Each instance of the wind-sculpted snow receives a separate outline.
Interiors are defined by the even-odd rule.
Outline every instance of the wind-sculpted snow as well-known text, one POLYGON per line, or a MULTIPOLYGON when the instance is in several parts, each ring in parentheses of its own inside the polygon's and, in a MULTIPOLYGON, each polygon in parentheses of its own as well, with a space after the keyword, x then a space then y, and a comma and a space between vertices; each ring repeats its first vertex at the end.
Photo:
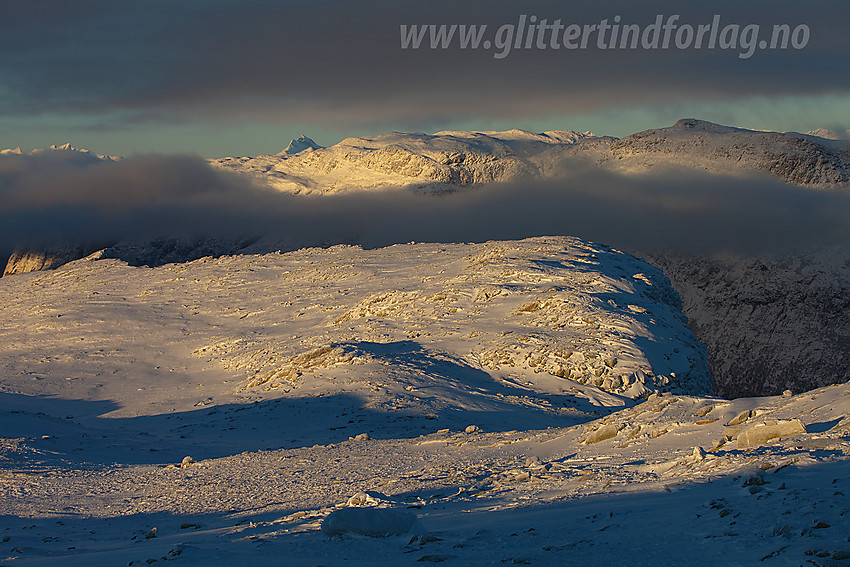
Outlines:
POLYGON ((372 251, 343 247, 281 255, 284 285, 276 290, 275 301, 285 307, 277 310, 259 306, 254 321, 275 322, 274 330, 246 340, 240 332, 197 351, 247 375, 245 387, 296 391, 300 388, 326 387, 327 380, 342 382, 355 380, 347 374, 390 375, 394 384, 373 384, 384 393, 376 403, 382 407, 428 407, 417 398, 434 388, 446 390, 438 405, 453 404, 458 392, 470 386, 452 374, 459 372, 484 383, 466 395, 490 404, 501 400, 485 385, 490 379, 479 371, 496 374, 502 382, 520 389, 568 393, 575 382, 636 399, 656 389, 695 393, 709 393, 709 379, 700 345, 693 340, 678 309, 678 298, 662 275, 648 265, 620 252, 567 237, 474 245, 403 245, 372 251), (306 320, 285 321, 293 311, 306 320), (295 346, 287 337, 298 334, 295 346))
POLYGON ((57 388, 74 398, 92 391, 121 405, 116 415, 149 415, 163 409, 183 410, 206 406, 219 395, 253 399, 346 396, 372 415, 392 415, 418 426, 432 420, 457 427, 476 420, 488 427, 576 422, 608 407, 621 407, 656 390, 705 395, 711 389, 703 347, 693 337, 680 310, 678 297, 659 270, 627 254, 576 239, 559 237, 479 244, 414 244, 371 250, 347 246, 250 256, 223 257, 155 268, 134 268, 94 255, 54 271, 3 279, 5 303, 1 306, 5 391, 28 394, 57 388), (175 390, 163 397, 162 388, 175 390))
POLYGON ((0 511, 0 561, 11 564, 144 565, 176 560, 191 564, 313 565, 526 564, 578 564, 699 565, 771 561, 802 565, 811 557, 841 562, 850 555, 843 515, 850 505, 846 467, 850 453, 850 393, 847 383, 797 395, 729 400, 709 396, 703 351, 686 327, 677 296, 657 268, 610 248, 570 237, 476 244, 409 244, 371 250, 347 246, 258 255, 225 256, 146 268, 95 255, 52 270, 0 279, 0 511))

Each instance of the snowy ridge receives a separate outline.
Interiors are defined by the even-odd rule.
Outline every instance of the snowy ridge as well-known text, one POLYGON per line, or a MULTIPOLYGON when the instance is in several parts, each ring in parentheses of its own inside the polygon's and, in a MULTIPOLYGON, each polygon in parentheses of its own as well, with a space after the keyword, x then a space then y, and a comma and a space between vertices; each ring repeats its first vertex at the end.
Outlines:
POLYGON ((579 143, 613 139, 596 137, 589 133, 562 131, 534 134, 519 130, 504 132, 441 132, 434 135, 405 133, 391 133, 373 137, 349 138, 335 145, 293 155, 286 151, 273 156, 265 155, 249 158, 224 158, 209 161, 215 166, 259 177, 280 190, 298 193, 332 193, 354 189, 382 189, 402 187, 431 192, 445 192, 472 185, 546 175, 566 156, 574 154, 579 143))
MULTIPOLYGON (((193 372, 203 372, 218 384, 201 390, 226 394, 225 399, 349 394, 380 414, 388 412, 415 423, 437 419, 465 421, 464 412, 479 412, 500 424, 534 415, 540 425, 551 419, 584 419, 588 410, 625 405, 654 391, 708 394, 711 385, 702 347, 693 337, 680 310, 678 297, 658 270, 626 254, 571 238, 539 238, 515 242, 498 242, 476 245, 401 245, 371 251, 345 246, 257 256, 245 255, 149 268, 132 268, 95 255, 55 271, 4 279, 3 338, 8 348, 1 362, 10 374, 24 377, 3 383, 6 392, 33 393, 32 387, 60 388, 74 398, 91 389, 90 378, 64 380, 72 370, 62 361, 85 360, 86 373, 120 374, 134 381, 96 380, 102 396, 121 402, 120 416, 153 411, 145 391, 149 380, 163 388, 171 371, 177 388, 193 372), (136 358, 159 360, 156 371, 132 366, 136 358), (101 335, 109 320, 123 322, 111 336, 101 335), (79 305, 72 313, 62 305, 79 305)), ((200 402, 191 388, 154 403, 186 410, 200 402)))
MULTIPOLYGON (((282 327, 281 334, 297 333, 300 345, 295 353, 290 342, 270 337, 224 339, 202 349, 198 354, 220 360, 229 368, 248 371, 247 386, 293 391, 344 378, 353 365, 364 366, 377 375, 389 373, 397 383, 386 391, 402 398, 382 402, 385 406, 402 405, 425 412, 430 403, 393 390, 402 386, 410 392, 429 387, 429 380, 442 383, 448 395, 439 404, 451 403, 468 384, 451 384, 451 371, 465 371, 474 381, 487 380, 483 373, 476 377, 475 369, 502 374, 508 382, 546 392, 560 383, 546 376, 570 379, 554 391, 576 389, 580 397, 587 395, 573 381, 632 398, 644 397, 653 389, 705 394, 711 390, 701 348, 684 329, 678 299, 661 273, 624 254, 566 237, 480 245, 397 245, 377 253, 342 247, 285 255, 297 263, 309 257, 311 268, 300 267, 302 284, 292 280, 289 290, 279 298, 290 310, 310 295, 306 314, 317 308, 327 316, 311 319, 310 330, 282 327), (646 338, 662 347, 657 351, 641 346, 646 338), (666 345, 674 345, 677 352, 671 353, 666 345), (442 266, 436 274, 430 266, 442 266)), ((275 318, 265 307, 254 319, 275 318)))
POLYGON ((514 142, 518 145, 530 143, 547 144, 565 144, 570 145, 578 143, 588 138, 597 137, 589 131, 582 133, 574 131, 548 131, 540 133, 535 133, 520 129, 512 129, 504 131, 441 131, 434 134, 434 136, 449 136, 457 138, 473 138, 485 136, 507 142, 514 142))
POLYGON ((726 172, 730 169, 755 170, 767 172, 793 184, 817 188, 847 188, 850 183, 850 147, 834 144, 799 134, 756 131, 723 126, 696 119, 682 119, 671 127, 644 131, 618 140, 611 145, 610 156, 603 161, 623 170, 639 170, 661 165, 674 165, 701 168, 714 172, 726 172))

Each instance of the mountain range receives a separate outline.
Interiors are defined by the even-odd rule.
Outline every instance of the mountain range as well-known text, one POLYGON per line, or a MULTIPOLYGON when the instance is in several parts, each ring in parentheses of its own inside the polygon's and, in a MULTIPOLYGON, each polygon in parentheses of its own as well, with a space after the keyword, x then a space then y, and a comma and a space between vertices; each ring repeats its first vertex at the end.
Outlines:
MULTIPOLYGON (((764 172, 792 184, 813 188, 830 188, 846 190, 850 187, 850 142, 832 130, 818 129, 805 134, 751 130, 720 125, 687 117, 668 127, 643 131, 621 138, 567 130, 536 133, 518 129, 503 131, 444 131, 433 134, 394 132, 375 136, 347 138, 329 147, 322 147, 305 135, 293 140, 280 153, 208 159, 212 166, 258 179, 283 192, 325 194, 363 190, 407 189, 432 193, 454 192, 487 183, 562 177, 577 168, 595 168, 623 173, 637 173, 663 167, 693 168, 715 173, 764 172)), ((74 151, 92 159, 116 160, 120 157, 95 154, 67 143, 29 153, 52 151, 74 151)), ((20 148, 2 150, 2 154, 22 153, 20 148)))
POLYGON ((252 157, 232 157, 210 160, 214 166, 263 179, 278 190, 296 193, 329 193, 402 187, 428 192, 449 192, 485 183, 513 181, 530 178, 556 178, 577 167, 595 167, 622 172, 638 172, 658 167, 680 166, 724 173, 754 171, 766 172, 787 182, 807 187, 847 189, 850 185, 850 143, 807 134, 756 131, 719 125, 697 119, 682 119, 670 127, 640 132, 621 138, 568 131, 533 133, 521 130, 494 132, 445 131, 434 134, 391 133, 372 137, 349 138, 324 149, 305 136, 293 141, 285 150, 277 154, 252 157))

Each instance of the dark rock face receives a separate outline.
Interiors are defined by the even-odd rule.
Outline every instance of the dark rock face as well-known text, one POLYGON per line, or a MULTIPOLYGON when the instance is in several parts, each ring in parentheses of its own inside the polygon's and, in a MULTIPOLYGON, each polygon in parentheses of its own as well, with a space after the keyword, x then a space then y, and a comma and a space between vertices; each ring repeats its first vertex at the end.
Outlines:
MULTIPOLYGON (((266 253, 285 248, 285 243, 273 241, 262 241, 258 236, 247 236, 242 238, 206 237, 172 237, 133 242, 122 242, 108 246, 80 245, 61 247, 37 248, 20 248, 11 255, 7 263, 3 276, 58 268, 66 263, 86 257, 98 252, 97 258, 111 258, 118 259, 134 266, 159 266, 169 263, 189 262, 205 257, 214 257, 244 253, 266 253)), ((291 246, 287 249, 297 248, 301 246, 291 246)))
POLYGON ((850 250, 833 250, 816 255, 773 258, 724 258, 669 256, 655 256, 649 260, 663 269, 683 299, 683 309, 696 336, 706 347, 716 395, 729 398, 780 394, 785 389, 800 392, 850 379, 850 250))
POLYGON ((54 247, 43 249, 30 249, 20 248, 14 251, 8 259, 3 273, 3 277, 16 274, 21 274, 36 271, 54 269, 68 262, 85 257, 98 249, 84 245, 71 245, 60 247, 54 247))
POLYGON ((782 152, 768 152, 766 156, 765 167, 771 173, 791 183, 806 186, 846 186, 850 180, 850 160, 840 152, 823 146, 804 137, 790 137, 783 140, 788 151, 782 152))

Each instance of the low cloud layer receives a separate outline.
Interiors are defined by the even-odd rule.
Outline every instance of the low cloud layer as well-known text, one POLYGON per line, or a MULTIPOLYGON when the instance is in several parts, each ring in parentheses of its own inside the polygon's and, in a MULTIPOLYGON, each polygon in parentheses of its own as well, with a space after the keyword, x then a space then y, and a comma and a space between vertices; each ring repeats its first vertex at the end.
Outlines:
POLYGON ((301 196, 279 193, 245 178, 214 169, 201 159, 185 156, 144 156, 116 162, 91 161, 75 152, 50 152, 34 155, 1 155, 0 165, 0 253, 7 255, 17 246, 51 247, 84 242, 94 246, 175 236, 237 238, 262 236, 272 249, 353 242, 371 247, 414 241, 453 242, 521 238, 542 235, 575 235, 640 254, 672 250, 708 252, 779 253, 850 243, 850 194, 832 191, 818 191, 789 186, 765 176, 727 177, 687 170, 661 170, 637 176, 626 176, 565 164, 564 178, 480 187, 442 196, 417 195, 405 190, 323 196, 301 196))

